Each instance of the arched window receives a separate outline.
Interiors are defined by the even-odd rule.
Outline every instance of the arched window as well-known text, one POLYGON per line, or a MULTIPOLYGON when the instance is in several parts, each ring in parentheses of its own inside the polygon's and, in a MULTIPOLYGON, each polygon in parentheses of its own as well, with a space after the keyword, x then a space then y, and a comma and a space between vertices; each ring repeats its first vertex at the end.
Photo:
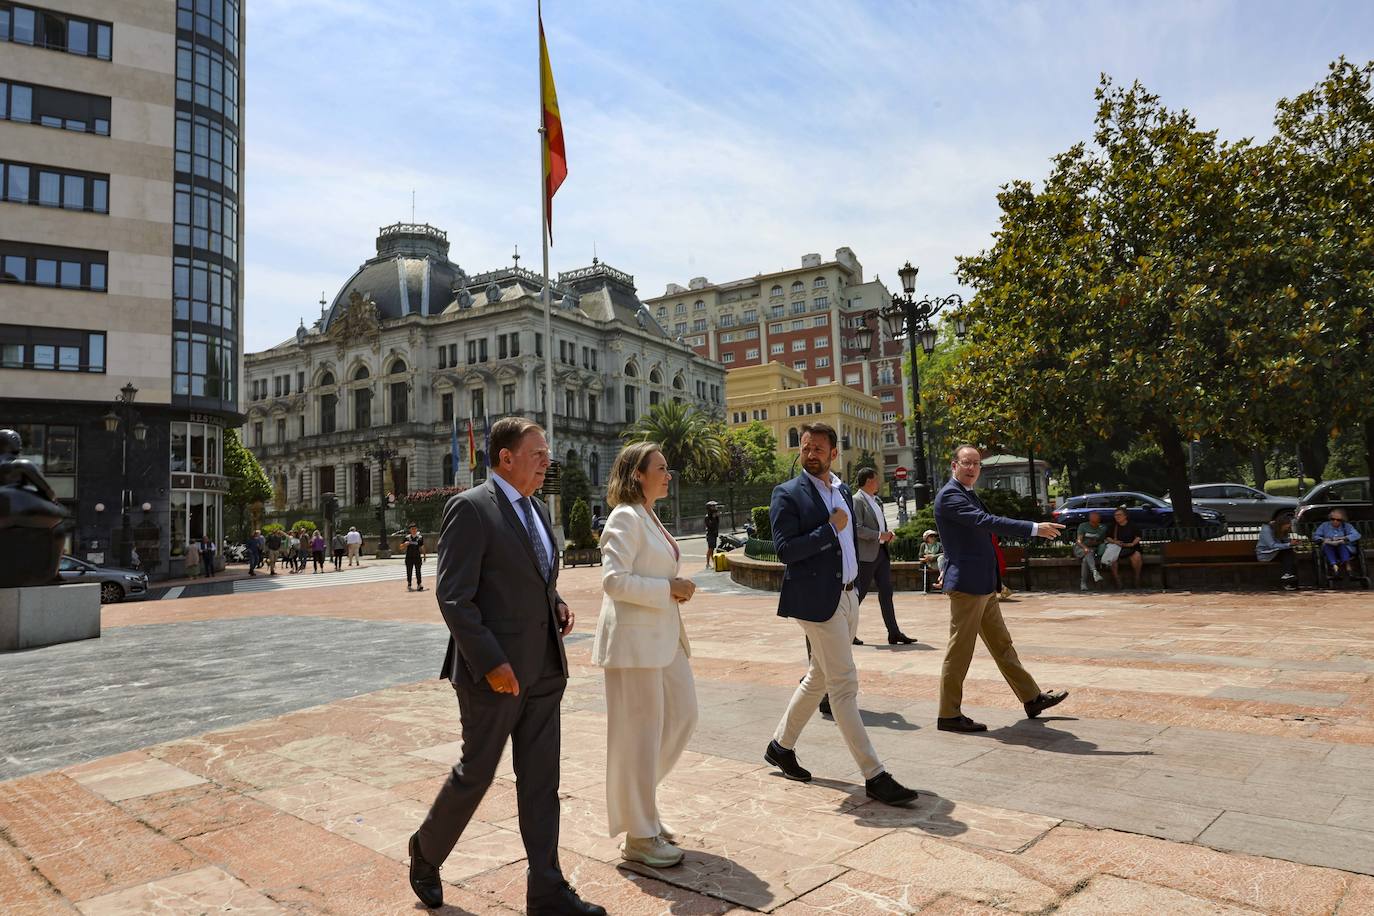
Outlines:
POLYGON ((594 452, 589 456, 588 463, 589 476, 592 486, 600 486, 600 478, 599 455, 594 452))
POLYGON ((780 285, 774 285, 770 291, 770 295, 776 297, 781 297, 783 294, 783 287, 780 285))
POLYGON ((679 390, 685 390, 685 378, 680 371, 673 379, 673 388, 679 390))
POLYGON ((355 371, 353 375, 353 381, 359 381, 364 380, 370 377, 370 373, 368 369, 365 365, 360 365, 355 371))
POLYGON ((788 429, 788 444, 789 448, 799 448, 799 434, 797 428, 793 427, 788 429))
POLYGON ((821 276, 820 277, 816 277, 813 283, 813 288, 817 289, 828 288, 827 277, 821 276))
POLYGON ((390 369, 390 374, 399 374, 407 371, 407 365, 404 359, 398 357, 392 363, 390 369))
POLYGON ((354 391, 354 429, 366 429, 372 426, 371 417, 372 393, 370 388, 361 388, 354 391))
POLYGON ((676 315, 684 315, 686 312, 686 306, 684 302, 680 302, 675 305, 674 311, 676 315))
POLYGON ((799 293, 804 291, 804 285, 802 281, 798 280, 792 284, 791 289, 792 293, 799 293))
POLYGON ((699 299, 700 300, 696 300, 693 307, 695 311, 700 311, 705 309, 705 305, 704 301, 699 299))
POLYGON ((667 314, 667 310, 666 306, 659 306, 657 310, 657 316, 660 318, 666 318, 667 314))
POLYGON ((632 359, 631 361, 627 362, 624 369, 624 375, 627 377, 633 378, 638 376, 638 370, 636 365, 632 359))
POLYGON ((659 367, 656 366, 651 369, 649 376, 649 381, 654 384, 662 384, 662 373, 659 367))
POLYGON ((319 387, 326 387, 333 386, 335 383, 334 375, 330 372, 326 371, 321 376, 318 383, 319 387))

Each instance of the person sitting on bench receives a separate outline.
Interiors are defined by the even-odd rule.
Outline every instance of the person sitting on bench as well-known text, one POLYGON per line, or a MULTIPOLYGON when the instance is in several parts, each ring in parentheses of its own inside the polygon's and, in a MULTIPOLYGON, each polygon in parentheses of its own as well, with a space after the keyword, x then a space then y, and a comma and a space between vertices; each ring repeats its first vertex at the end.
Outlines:
POLYGON ((1255 547, 1256 559, 1261 562, 1269 562, 1278 560, 1282 568, 1281 583, 1284 590, 1297 590, 1296 561, 1292 530, 1292 516, 1286 511, 1279 511, 1271 521, 1262 526, 1255 547))

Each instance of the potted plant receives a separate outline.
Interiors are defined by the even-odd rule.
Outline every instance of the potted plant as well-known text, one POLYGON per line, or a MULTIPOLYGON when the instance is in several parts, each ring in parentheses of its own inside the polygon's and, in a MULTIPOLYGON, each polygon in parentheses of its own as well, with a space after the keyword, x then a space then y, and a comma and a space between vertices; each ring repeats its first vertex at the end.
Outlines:
POLYGON ((602 560, 597 537, 592 531, 590 511, 587 502, 579 497, 574 503, 569 514, 568 532, 570 544, 563 552, 563 566, 570 567, 581 565, 600 565, 602 560))

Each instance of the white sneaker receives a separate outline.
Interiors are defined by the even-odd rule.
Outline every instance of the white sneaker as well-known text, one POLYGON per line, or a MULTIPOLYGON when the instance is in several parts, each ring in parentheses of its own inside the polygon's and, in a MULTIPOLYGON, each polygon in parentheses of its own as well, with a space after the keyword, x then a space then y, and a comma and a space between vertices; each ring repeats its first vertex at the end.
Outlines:
POLYGON ((683 850, 667 842, 660 836, 648 838, 636 838, 627 836, 621 847, 621 857, 628 861, 634 861, 656 868, 665 868, 677 865, 682 861, 684 854, 683 850))
POLYGON ((1092 568, 1092 574, 1095 581, 1099 583, 1103 581, 1103 576, 1096 568, 1092 568))

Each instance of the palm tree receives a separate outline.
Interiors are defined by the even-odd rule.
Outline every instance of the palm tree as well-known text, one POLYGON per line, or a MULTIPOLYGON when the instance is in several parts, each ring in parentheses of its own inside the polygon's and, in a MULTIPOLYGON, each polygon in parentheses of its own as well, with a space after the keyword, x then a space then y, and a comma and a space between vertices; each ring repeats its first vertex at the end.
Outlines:
POLYGON ((670 401, 654 405, 623 431, 622 436, 626 442, 651 441, 658 444, 670 468, 674 469, 673 502, 675 525, 680 526, 680 477, 690 471, 704 476, 719 468, 728 458, 720 426, 707 415, 683 403, 670 401))

